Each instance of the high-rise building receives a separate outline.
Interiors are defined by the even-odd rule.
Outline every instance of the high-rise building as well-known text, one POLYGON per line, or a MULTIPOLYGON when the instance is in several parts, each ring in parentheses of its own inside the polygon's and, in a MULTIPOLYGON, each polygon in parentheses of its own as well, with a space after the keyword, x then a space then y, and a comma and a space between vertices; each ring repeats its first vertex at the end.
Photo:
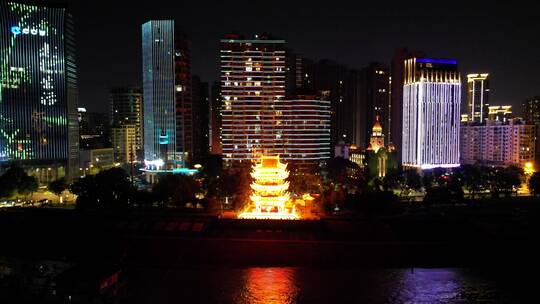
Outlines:
POLYGON ((540 165, 540 96, 536 96, 527 99, 522 103, 523 116, 527 124, 535 125, 535 139, 536 143, 535 150, 535 163, 540 165))
POLYGON ((481 123, 488 118, 489 96, 489 74, 485 73, 481 74, 467 74, 467 112, 469 120, 473 122, 477 122, 481 123))
POLYGON ((512 118, 512 106, 510 105, 503 105, 501 106, 489 106, 488 109, 488 117, 486 117, 490 120, 494 120, 498 121, 505 122, 509 119, 512 118))
POLYGON ((135 143, 136 156, 139 155, 143 148, 143 136, 142 132, 143 128, 142 99, 142 93, 139 87, 118 87, 110 90, 109 94, 110 108, 110 125, 114 128, 118 128, 126 124, 135 126, 135 131, 136 145, 135 143))
POLYGON ((137 160, 136 154, 137 142, 137 132, 139 125, 135 124, 123 124, 111 128, 111 137, 114 151, 115 161, 121 163, 128 163, 133 162, 137 160))
POLYGON ((175 31, 174 20, 151 20, 142 25, 143 80, 144 120, 144 158, 149 161, 162 160, 170 166, 176 167, 184 165, 193 151, 192 121, 190 56, 189 43, 183 35, 175 31))
POLYGON ((393 144, 397 151, 398 162, 401 162, 402 140, 403 134, 402 130, 403 124, 403 93, 405 69, 405 60, 415 57, 424 57, 425 55, 421 52, 411 52, 404 48, 399 48, 395 53, 391 63, 390 96, 391 101, 389 108, 390 113, 389 118, 387 136, 388 142, 393 144))
POLYGON ((413 58, 405 60, 405 68, 403 92, 403 130, 402 155, 402 165, 409 167, 417 167, 424 169, 439 167, 452 167, 459 166, 459 138, 460 116, 461 88, 460 76, 457 69, 457 61, 445 59, 423 58, 413 58))
POLYGON ((223 101, 221 110, 222 116, 222 140, 223 158, 226 163, 248 161, 258 158, 260 153, 271 154, 277 153, 275 145, 281 146, 275 139, 278 132, 274 127, 280 123, 280 113, 275 111, 274 106, 279 105, 285 98, 285 41, 265 35, 257 36, 253 39, 246 39, 239 35, 232 34, 221 40, 221 97, 223 101))
POLYGON ((523 113, 523 117, 527 123, 532 124, 540 124, 540 96, 536 97, 534 97, 526 99, 523 103, 522 106, 523 113))
POLYGON ((277 156, 300 169, 307 170, 330 157, 330 129, 331 105, 327 94, 305 90, 295 89, 296 95, 291 95, 286 98, 285 41, 265 35, 257 36, 253 39, 246 39, 234 34, 222 40, 221 60, 222 66, 221 80, 222 116, 222 144, 225 163, 236 163, 256 160, 262 155, 277 156))
POLYGON ((94 112, 89 112, 86 108, 80 107, 78 109, 79 137, 79 146, 81 150, 98 149, 109 147, 111 143, 110 138, 110 127, 108 115, 104 113, 94 112))
POLYGON ((193 111, 192 98, 193 91, 192 88, 191 61, 191 44, 184 33, 177 31, 174 34, 174 55, 175 91, 176 113, 176 149, 184 154, 184 160, 189 163, 194 157, 193 111))
POLYGON ((362 108, 360 103, 361 85, 361 73, 329 60, 322 60, 315 63, 304 59, 302 68, 304 78, 301 83, 304 88, 319 92, 324 92, 328 96, 327 100, 331 102, 332 111, 331 140, 333 146, 343 142, 359 145, 365 141, 365 129, 364 125, 365 117, 365 109, 362 108))
POLYGON ((68 177, 73 176, 78 168, 79 141, 77 115, 77 101, 78 95, 75 56, 74 31, 71 17, 63 5, 25 4, 3 1, 0 4, 0 53, 2 58, 0 62, 0 162, 7 163, 16 162, 26 167, 46 166, 48 171, 55 170, 62 171, 58 175, 68 174, 68 177))
POLYGON ((209 128, 209 138, 210 152, 213 154, 222 154, 221 141, 221 108, 222 104, 221 91, 220 83, 216 81, 212 84, 211 91, 210 109, 209 114, 210 119, 209 128))
POLYGON ((526 124, 522 119, 509 119, 505 122, 501 121, 487 119, 484 124, 472 123, 466 123, 461 126, 461 134, 460 138, 461 152, 461 161, 465 164, 474 164, 504 166, 514 165, 524 167, 526 163, 534 161, 535 155, 535 126, 530 124, 526 124))
POLYGON ((193 92, 192 97, 192 103, 193 109, 192 113, 193 125, 193 156, 192 160, 196 161, 200 161, 202 157, 209 153, 209 116, 210 108, 209 87, 207 82, 202 82, 198 76, 192 76, 192 83, 193 92))
POLYGON ((371 63, 370 65, 361 70, 361 113, 362 115, 360 120, 362 132, 359 145, 363 146, 367 146, 370 136, 370 129, 377 120, 384 130, 388 130, 390 122, 389 114, 390 104, 390 75, 387 67, 379 63, 371 63))

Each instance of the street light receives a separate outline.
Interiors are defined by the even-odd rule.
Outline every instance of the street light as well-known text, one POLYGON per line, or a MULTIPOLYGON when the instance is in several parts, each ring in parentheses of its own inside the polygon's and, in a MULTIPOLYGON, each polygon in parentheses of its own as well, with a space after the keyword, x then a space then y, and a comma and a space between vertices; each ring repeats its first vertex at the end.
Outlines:
POLYGON ((534 165, 532 162, 527 162, 526 164, 525 162, 524 169, 524 173, 527 175, 531 175, 535 172, 534 165))

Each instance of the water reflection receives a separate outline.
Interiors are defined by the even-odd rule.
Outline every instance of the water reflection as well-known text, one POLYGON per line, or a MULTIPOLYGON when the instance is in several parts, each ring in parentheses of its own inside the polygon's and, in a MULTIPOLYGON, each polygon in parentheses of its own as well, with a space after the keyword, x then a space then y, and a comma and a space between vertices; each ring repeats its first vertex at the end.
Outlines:
POLYGON ((284 304, 296 302, 298 291, 296 284, 296 268, 248 268, 243 271, 243 286, 240 287, 235 302, 241 304, 246 303, 284 304))
POLYGON ((449 301, 462 300, 464 290, 459 275, 459 270, 453 269, 416 269, 406 270, 404 269, 399 272, 400 279, 390 281, 395 285, 395 298, 406 303, 445 303, 449 301))
POLYGON ((121 303, 181 303, 268 304, 311 303, 384 303, 393 304, 416 303, 420 304, 455 303, 516 303, 516 293, 512 290, 501 289, 494 280, 464 269, 381 269, 333 268, 222 268, 218 267, 198 268, 194 267, 165 269, 157 268, 134 268, 126 270, 126 285, 123 290, 121 303))

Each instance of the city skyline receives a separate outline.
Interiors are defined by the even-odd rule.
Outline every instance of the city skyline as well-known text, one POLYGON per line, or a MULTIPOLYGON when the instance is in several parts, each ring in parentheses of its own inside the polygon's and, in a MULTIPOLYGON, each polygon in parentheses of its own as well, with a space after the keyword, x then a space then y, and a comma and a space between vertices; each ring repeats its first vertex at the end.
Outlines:
POLYGON ((431 56, 442 58, 456 58, 460 63, 461 74, 484 72, 490 73, 491 81, 490 103, 494 105, 509 104, 517 108, 525 99, 540 94, 540 82, 535 72, 540 66, 535 54, 535 42, 530 40, 539 27, 528 16, 534 11, 529 8, 504 8, 494 4, 479 11, 476 7, 456 5, 441 14, 437 8, 418 5, 418 7, 396 6, 381 7, 372 4, 362 8, 350 4, 325 9, 324 18, 310 18, 322 15, 319 8, 296 3, 285 6, 268 7, 266 15, 254 16, 246 13, 248 9, 240 4, 234 8, 222 5, 206 8, 196 4, 184 6, 173 14, 162 5, 143 4, 128 9, 124 5, 109 3, 105 12, 95 12, 99 5, 73 2, 70 7, 77 21, 76 26, 77 39, 80 46, 81 104, 93 111, 105 111, 107 107, 107 94, 109 87, 121 85, 141 85, 139 39, 138 30, 141 24, 151 19, 174 19, 192 42, 193 64, 192 73, 209 82, 217 79, 219 74, 219 41, 225 34, 234 31, 250 34, 266 32, 286 40, 291 48, 305 56, 317 60, 327 58, 359 70, 374 60, 389 65, 395 50, 401 47, 422 51, 431 56), (480 36, 463 34, 476 27, 484 27, 491 29, 480 36), (102 51, 91 46, 101 43, 111 46, 102 51), (405 18, 411 14, 419 14, 418 9, 423 18, 405 18), (501 18, 503 13, 517 18, 501 18), (101 18, 93 18, 94 12, 101 18), (505 43, 499 43, 504 36, 505 43))

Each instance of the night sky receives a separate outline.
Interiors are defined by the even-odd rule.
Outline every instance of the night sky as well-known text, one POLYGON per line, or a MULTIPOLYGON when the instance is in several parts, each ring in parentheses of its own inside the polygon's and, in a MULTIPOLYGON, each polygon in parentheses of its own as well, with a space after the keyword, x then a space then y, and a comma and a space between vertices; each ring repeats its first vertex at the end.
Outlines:
MULTIPOLYGON (((361 68, 373 60, 389 64, 396 47, 407 47, 412 50, 421 50, 433 57, 456 58, 463 78, 467 73, 486 72, 491 74, 491 92, 490 101, 491 105, 510 104, 517 108, 525 98, 540 94, 540 7, 520 6, 507 7, 483 1, 451 2, 432 1, 433 4, 410 1, 395 6, 389 1, 375 1, 369 6, 357 0, 352 3, 325 0, 326 5, 319 5, 320 1, 226 1, 216 5, 206 1, 112 1, 79 1, 69 3, 77 28, 80 104, 94 111, 108 111, 108 87, 120 85, 141 85, 141 24, 150 19, 174 19, 178 27, 188 35, 192 42, 192 72, 206 81, 216 80, 219 72, 219 39, 233 31, 249 35, 266 32, 286 40, 287 46, 312 59, 331 59, 354 68, 361 68)), ((520 107, 513 111, 521 115, 520 107)))

